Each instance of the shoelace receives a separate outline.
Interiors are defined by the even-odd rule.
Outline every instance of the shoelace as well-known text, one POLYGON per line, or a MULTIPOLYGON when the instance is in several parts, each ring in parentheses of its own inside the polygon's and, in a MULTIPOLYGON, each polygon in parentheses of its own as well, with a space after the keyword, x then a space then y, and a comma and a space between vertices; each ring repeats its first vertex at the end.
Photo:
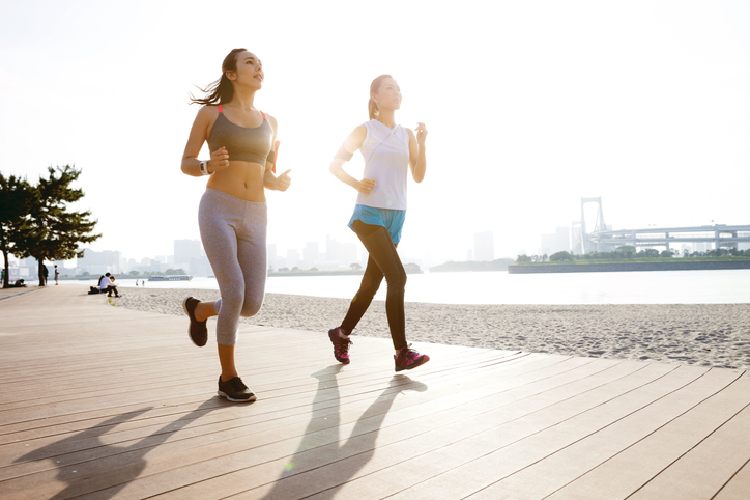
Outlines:
POLYGON ((244 390, 249 388, 242 382, 240 378, 237 377, 232 380, 233 385, 236 390, 244 390))

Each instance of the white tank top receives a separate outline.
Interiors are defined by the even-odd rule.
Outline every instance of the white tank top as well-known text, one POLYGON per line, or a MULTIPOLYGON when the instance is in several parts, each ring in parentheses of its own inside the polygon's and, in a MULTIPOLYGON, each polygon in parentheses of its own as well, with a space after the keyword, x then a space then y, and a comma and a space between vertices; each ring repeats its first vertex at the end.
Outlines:
POLYGON ((377 208, 396 210, 406 210, 407 205, 406 198, 408 165, 409 159, 409 142, 407 130, 397 124, 392 130, 377 120, 373 119, 363 124, 368 132, 360 150, 365 162, 364 178, 376 180, 376 185, 371 193, 365 193, 359 192, 356 203, 377 208))

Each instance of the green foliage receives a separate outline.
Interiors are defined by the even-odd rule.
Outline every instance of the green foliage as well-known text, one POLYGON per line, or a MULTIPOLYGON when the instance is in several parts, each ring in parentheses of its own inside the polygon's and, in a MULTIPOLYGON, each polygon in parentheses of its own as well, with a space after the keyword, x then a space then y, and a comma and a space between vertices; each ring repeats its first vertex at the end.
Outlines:
POLYGON ((634 246, 628 245, 622 245, 624 246, 617 247, 614 252, 621 253, 628 253, 635 254, 636 250, 634 246))
POLYGON ((96 222, 89 219, 91 215, 90 211, 80 212, 67 211, 67 204, 80 200, 84 195, 83 190, 70 187, 78 178, 81 171, 67 164, 63 167, 48 167, 49 174, 48 178, 40 177, 37 186, 31 188, 27 194, 29 202, 25 225, 17 232, 13 254, 20 258, 33 257, 39 261, 38 271, 41 284, 43 281, 42 267, 45 260, 66 260, 75 257, 83 257, 83 250, 79 250, 80 244, 93 242, 103 235, 92 233, 96 222))
MULTIPOLYGON (((15 255, 19 254, 18 242, 22 239, 24 232, 29 229, 29 213, 36 200, 37 194, 25 178, 21 178, 14 175, 6 177, 0 172, 0 249, 3 255, 5 276, 8 276, 9 265, 8 260, 9 252, 15 255)), ((9 280, 4 280, 3 287, 9 287, 9 280)))
POLYGON ((404 269, 407 274, 422 274, 423 272, 419 266, 416 263, 410 262, 404 265, 404 269))
POLYGON ((350 264, 349 268, 353 271, 357 271, 361 269, 361 265, 359 263, 355 262, 354 262, 350 264))
POLYGON ((567 261, 574 260, 575 256, 566 251, 562 251, 554 253, 549 257, 550 262, 551 261, 567 261))
POLYGON ((186 275, 187 273, 182 269, 167 269, 165 273, 165 275, 186 275))
POLYGON ((518 263, 527 262, 531 262, 531 258, 524 254, 522 255, 518 255, 516 261, 518 263))

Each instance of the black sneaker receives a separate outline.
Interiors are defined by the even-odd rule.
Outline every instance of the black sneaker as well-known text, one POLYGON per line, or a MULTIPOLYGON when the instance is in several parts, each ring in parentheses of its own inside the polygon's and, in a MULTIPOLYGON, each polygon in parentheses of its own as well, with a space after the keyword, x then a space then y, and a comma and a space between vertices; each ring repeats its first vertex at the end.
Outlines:
POLYGON ((204 346, 207 341, 208 331, 207 333, 206 319, 202 322, 197 322, 195 315, 195 310, 197 306, 201 301, 193 297, 189 297, 183 300, 183 309, 190 318, 190 323, 188 331, 190 338, 194 344, 200 347, 204 346))
POLYGON ((253 392, 243 383, 239 377, 235 377, 226 382, 223 382, 220 376, 219 381, 219 386, 218 395, 226 397, 229 401, 244 402, 254 402, 257 398, 253 392))

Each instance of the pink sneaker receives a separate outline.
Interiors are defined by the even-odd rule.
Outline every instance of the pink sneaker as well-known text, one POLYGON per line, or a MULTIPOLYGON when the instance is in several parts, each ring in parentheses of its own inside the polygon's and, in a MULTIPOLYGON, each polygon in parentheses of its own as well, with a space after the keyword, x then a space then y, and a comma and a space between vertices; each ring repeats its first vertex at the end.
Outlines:
POLYGON ((349 345, 353 343, 345 334, 341 328, 336 328, 328 331, 329 338, 334 346, 334 355, 336 360, 344 364, 348 364, 350 363, 348 351, 349 349, 349 345))
POLYGON ((428 355, 424 354, 420 354, 410 348, 411 344, 408 344, 407 347, 400 350, 397 355, 394 355, 395 363, 395 371, 409 370, 417 367, 429 361, 430 359, 428 355))

